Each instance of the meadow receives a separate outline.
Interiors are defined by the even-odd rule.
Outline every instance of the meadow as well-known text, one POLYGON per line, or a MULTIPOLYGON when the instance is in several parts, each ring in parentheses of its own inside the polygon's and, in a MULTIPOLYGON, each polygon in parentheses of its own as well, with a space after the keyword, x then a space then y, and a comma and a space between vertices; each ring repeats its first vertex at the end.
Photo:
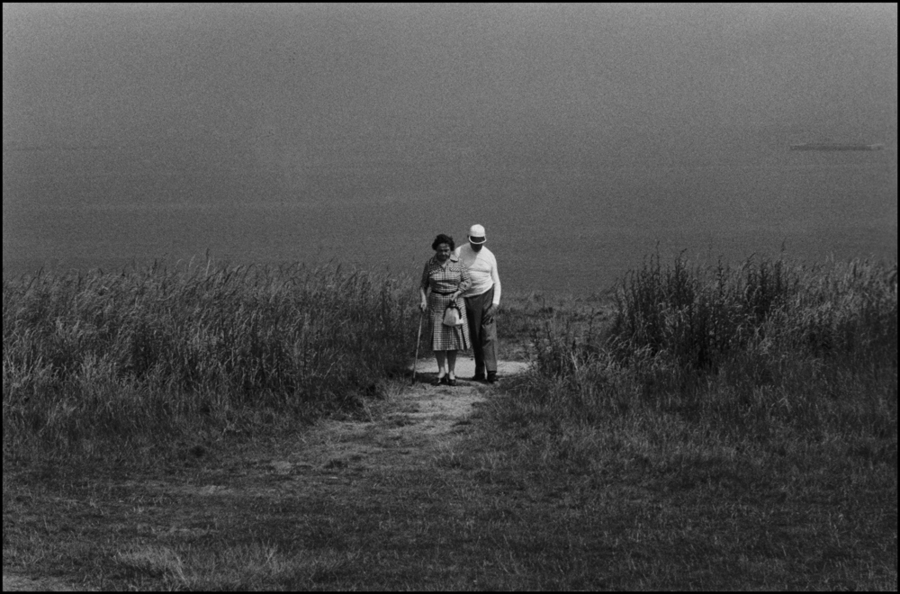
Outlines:
POLYGON ((213 504, 211 498, 179 497, 153 503, 121 485, 153 481, 193 481, 201 473, 233 474, 246 458, 299 446, 305 433, 327 418, 377 417, 409 380, 407 366, 415 350, 414 281, 357 269, 233 266, 211 262, 86 273, 43 273, 3 283, 4 571, 39 567, 84 586, 123 589, 897 589, 897 265, 873 261, 804 263, 780 257, 701 265, 680 258, 664 263, 654 253, 604 295, 506 294, 500 318, 501 357, 532 361, 531 372, 504 380, 479 410, 465 439, 424 459, 413 474, 402 468, 351 484, 339 499, 241 498, 213 504), (153 505, 217 530, 150 535, 133 513, 153 505), (155 558, 133 554, 135 543, 153 542, 155 558))
POLYGON ((345 271, 339 265, 313 268, 298 266, 267 267, 218 265, 207 259, 206 263, 155 264, 112 272, 94 271, 25 276, 4 285, 4 453, 13 456, 90 457, 115 442, 117 451, 143 458, 145 448, 157 449, 169 437, 201 431, 225 431, 277 424, 279 419, 304 422, 332 410, 354 410, 363 394, 375 391, 379 381, 405 371, 416 318, 405 296, 413 287, 360 270, 345 271))
POLYGON ((546 494, 564 490, 585 511, 569 526, 605 544, 613 535, 623 548, 604 572, 629 578, 598 583, 614 588, 739 589, 896 589, 897 510, 897 267, 860 260, 806 264, 780 259, 750 259, 738 266, 692 264, 681 259, 662 266, 658 256, 647 257, 642 267, 629 273, 606 304, 538 302, 544 321, 527 324, 537 372, 519 379, 492 408, 493 422, 504 429, 492 433, 491 446, 517 483, 524 476, 546 494))

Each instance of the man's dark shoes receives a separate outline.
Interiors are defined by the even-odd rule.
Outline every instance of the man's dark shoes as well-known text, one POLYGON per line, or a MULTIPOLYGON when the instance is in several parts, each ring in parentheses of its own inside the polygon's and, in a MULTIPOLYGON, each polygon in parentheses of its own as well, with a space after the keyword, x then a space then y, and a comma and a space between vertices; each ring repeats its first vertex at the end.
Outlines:
POLYGON ((486 381, 491 384, 496 383, 498 380, 497 375, 495 371, 488 371, 486 381))
POLYGON ((484 374, 477 374, 477 373, 471 378, 470 379, 471 381, 484 382, 486 379, 484 374))

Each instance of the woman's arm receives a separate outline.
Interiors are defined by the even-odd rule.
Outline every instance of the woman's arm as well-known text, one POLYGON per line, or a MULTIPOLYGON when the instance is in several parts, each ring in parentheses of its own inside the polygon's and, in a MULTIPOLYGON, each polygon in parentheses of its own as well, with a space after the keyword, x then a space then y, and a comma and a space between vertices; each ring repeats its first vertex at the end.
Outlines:
POLYGON ((461 279, 457 289, 457 297, 461 295, 467 291, 471 286, 472 282, 467 268, 463 266, 460 266, 460 275, 461 279))
POLYGON ((430 284, 428 272, 429 268, 429 263, 426 263, 423 272, 419 287, 420 299, 420 309, 423 313, 427 308, 427 297, 430 284))
POLYGON ((455 292, 450 295, 450 298, 455 302, 462 297, 465 292, 471 285, 471 280, 466 267, 461 266, 459 267, 460 275, 460 279, 455 292))

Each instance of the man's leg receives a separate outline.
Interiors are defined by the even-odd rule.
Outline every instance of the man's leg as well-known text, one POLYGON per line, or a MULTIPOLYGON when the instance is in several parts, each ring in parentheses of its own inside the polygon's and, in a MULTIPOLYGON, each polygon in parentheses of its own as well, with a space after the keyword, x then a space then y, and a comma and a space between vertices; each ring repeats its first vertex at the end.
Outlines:
POLYGON ((490 382, 496 381, 497 365, 497 338, 496 317, 492 316, 490 323, 485 323, 483 319, 483 311, 492 304, 494 290, 492 288, 483 295, 482 308, 482 323, 480 327, 480 342, 482 359, 487 376, 487 380, 490 382))
POLYGON ((497 345, 496 332, 496 321, 494 320, 487 324, 484 323, 484 311, 493 301, 493 287, 485 293, 466 299, 466 308, 469 327, 476 367, 475 374, 475 379, 486 379, 485 372, 487 372, 487 378, 496 377, 497 365, 496 349, 497 345))
POLYGON ((482 315, 483 313, 481 305, 482 301, 482 295, 478 295, 470 298, 465 298, 466 308, 466 313, 475 364, 475 374, 473 379, 478 380, 485 380, 485 368, 482 344, 482 315))

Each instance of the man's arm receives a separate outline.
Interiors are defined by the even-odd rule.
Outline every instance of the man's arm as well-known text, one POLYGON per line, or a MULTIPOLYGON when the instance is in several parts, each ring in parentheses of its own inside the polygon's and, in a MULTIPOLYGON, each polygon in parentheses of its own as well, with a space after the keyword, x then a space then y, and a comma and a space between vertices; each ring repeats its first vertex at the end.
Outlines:
POLYGON ((493 283, 493 292, 492 303, 487 307, 485 309, 482 315, 485 323, 491 323, 495 314, 499 307, 501 292, 501 288, 499 274, 496 263, 496 259, 494 258, 492 263, 491 272, 491 276, 493 283))
POLYGON ((495 307, 499 306, 501 297, 501 285, 498 268, 496 261, 495 257, 491 271, 491 275, 493 283, 494 292, 493 294, 492 305, 495 307))

